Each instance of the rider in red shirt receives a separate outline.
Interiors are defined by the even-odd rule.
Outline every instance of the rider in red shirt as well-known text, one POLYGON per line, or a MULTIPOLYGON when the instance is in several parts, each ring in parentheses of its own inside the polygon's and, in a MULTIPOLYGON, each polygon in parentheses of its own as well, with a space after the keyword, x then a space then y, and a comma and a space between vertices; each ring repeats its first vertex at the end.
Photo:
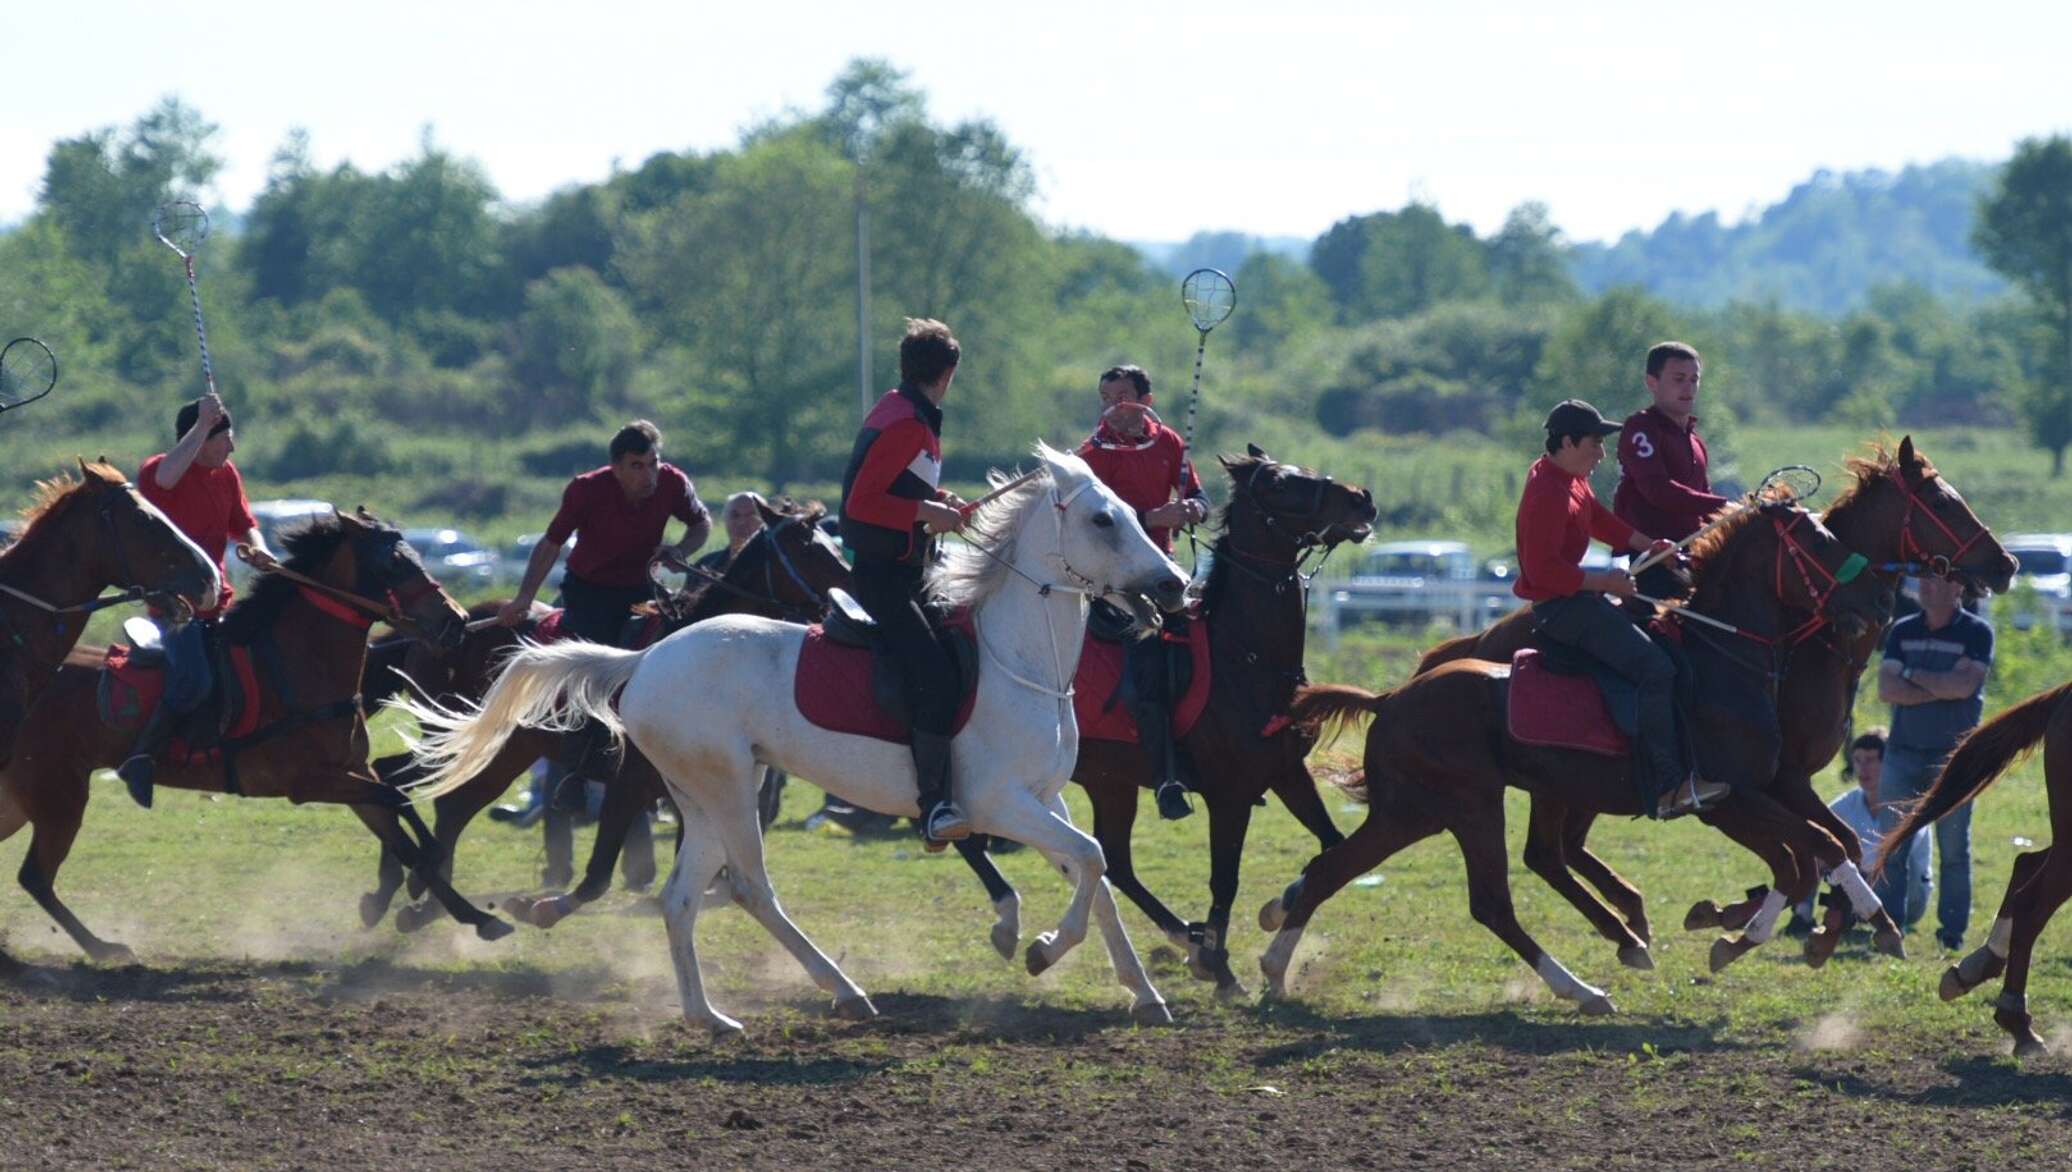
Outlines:
POLYGON ((166 662, 166 691, 127 759, 116 769, 136 803, 148 810, 153 802, 154 757, 170 738, 176 719, 207 699, 213 680, 206 647, 206 626, 215 620, 234 595, 224 556, 231 540, 251 546, 262 561, 272 560, 230 455, 236 448, 233 420, 216 394, 211 393, 180 407, 175 419, 176 445, 142 462, 137 479, 138 490, 217 563, 222 589, 215 606, 163 631, 162 641, 166 662))
MULTIPOLYGON (((1120 365, 1104 371, 1097 384, 1103 411, 1097 430, 1077 450, 1098 478, 1135 511, 1149 537, 1170 555, 1176 529, 1205 520, 1211 508, 1180 435, 1160 422, 1151 404, 1152 388, 1147 374, 1137 365, 1120 365)), ((1182 819, 1193 812, 1181 774, 1180 755, 1170 733, 1171 676, 1168 641, 1159 636, 1125 640, 1125 701, 1138 725, 1139 741, 1151 761, 1159 813, 1166 819, 1182 819)), ((1168 634, 1184 632, 1185 618, 1168 619, 1168 634)))
POLYGON ((1638 767, 1644 793, 1657 799, 1651 809, 1658 818, 1695 812, 1727 791, 1723 785, 1701 783, 1685 766, 1674 720, 1675 664, 1604 595, 1633 596, 1635 583, 1625 570, 1584 571, 1579 563, 1593 537, 1619 549, 1648 554, 1671 548, 1671 542, 1646 536, 1602 507, 1587 479, 1604 455, 1603 436, 1619 430, 1584 401, 1568 400, 1556 406, 1546 419, 1546 452, 1529 471, 1516 519, 1519 573, 1514 592, 1532 602, 1533 622, 1542 637, 1581 649, 1636 686, 1639 694, 1638 767))

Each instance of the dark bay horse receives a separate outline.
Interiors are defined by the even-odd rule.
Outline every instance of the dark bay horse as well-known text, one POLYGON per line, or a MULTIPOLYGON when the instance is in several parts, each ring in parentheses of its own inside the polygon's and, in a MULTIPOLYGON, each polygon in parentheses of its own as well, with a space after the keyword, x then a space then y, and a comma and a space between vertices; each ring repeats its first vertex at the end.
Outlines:
POLYGON ((0 553, 0 767, 7 765, 23 715, 33 707, 80 636, 92 611, 154 595, 184 600, 191 609, 213 606, 220 586, 216 565, 111 465, 79 461, 79 478, 64 474, 41 482, 25 514, 26 528, 19 539, 0 553), (126 587, 128 594, 103 599, 100 592, 111 586, 126 587))
MULTIPOLYGON (((2016 565, 1960 496, 1906 437, 1894 453, 1875 446, 1870 456, 1846 461, 1855 482, 1823 513, 1822 521, 1847 547, 1863 555, 1890 581, 1903 572, 1953 572, 1995 591, 2007 588, 2016 565)), ((1794 642, 1783 661, 1777 712, 1783 741, 1775 775, 1756 784, 1783 806, 1824 828, 1845 847, 1852 862, 1861 865, 1861 848, 1852 830, 1835 817, 1812 787, 1812 778, 1831 761, 1844 742, 1859 677, 1883 639, 1883 623, 1850 639, 1825 626, 1794 642)), ((1585 846, 1596 812, 1568 807, 1556 794, 1534 794, 1524 862, 1577 908, 1632 967, 1649 967, 1651 935, 1641 893, 1585 846), (1616 915, 1577 883, 1575 874, 1587 880, 1618 910, 1616 915)), ((1427 653, 1417 672, 1465 657, 1505 662, 1532 639, 1530 611, 1523 608, 1482 632, 1444 642, 1427 653)), ((1775 889, 1794 885, 1813 864, 1766 835, 1745 833, 1735 825, 1718 827, 1770 865, 1775 889)), ((1771 888, 1760 888, 1723 911, 1709 900, 1693 908, 1685 927, 1740 929, 1754 914, 1771 888)), ((1808 959, 1818 965, 1833 949, 1838 932, 1824 927, 1807 942, 1808 959)))
MULTIPOLYGON (((464 614, 431 577, 400 531, 362 512, 323 517, 285 538, 286 569, 319 584, 312 586, 271 574, 224 616, 217 636, 231 651, 249 650, 259 706, 256 730, 222 746, 223 759, 160 764, 157 785, 350 806, 376 836, 408 861, 460 918, 488 940, 509 933, 510 925, 471 906, 448 886, 435 864, 430 834, 398 793, 376 780, 368 765, 369 742, 358 690, 374 607, 416 626, 430 638, 458 642, 464 614)), ((28 823, 35 831, 18 877, 25 890, 96 960, 128 959, 128 948, 96 938, 57 897, 53 882, 80 828, 94 769, 111 768, 128 755, 136 734, 108 727, 98 717, 96 697, 102 648, 79 648, 69 658, 21 731, 15 760, 0 776, 0 789, 10 800, 0 811, 0 841, 28 823)))
POLYGON ((1957 999, 1988 980, 2005 974, 1995 1006, 1994 1022, 2013 1037, 2016 1056, 2038 1055, 2048 1050, 2028 1014, 2026 987, 2035 941, 2058 908, 2072 895, 2072 682, 2024 700, 1971 732, 1954 750, 1934 784, 1885 841, 1898 843, 1979 795, 2024 754, 2042 741, 2052 834, 2052 845, 2019 854, 1987 942, 1944 973, 1938 992, 1944 1001, 1957 999))
MULTIPOLYGON (((828 590, 849 585, 849 570, 836 546, 817 526, 825 510, 817 503, 781 511, 759 504, 766 525, 730 561, 724 574, 666 610, 658 638, 707 618, 728 614, 747 614, 813 623, 825 612, 828 590)), ((659 775, 639 750, 629 744, 606 788, 606 799, 583 882, 569 895, 506 900, 512 914, 546 928, 610 890, 612 872, 635 818, 668 795, 659 775)), ((459 648, 450 652, 421 648, 410 651, 403 670, 441 705, 481 702, 506 657, 530 635, 530 627, 508 628, 491 625, 470 631, 459 648)), ((459 837, 474 818, 535 760, 557 756, 564 734, 532 727, 515 730, 494 760, 471 780, 434 800, 434 832, 441 851, 441 866, 449 876, 459 837)), ((384 852, 376 890, 362 896, 361 917, 369 927, 380 921, 405 877, 396 858, 384 852)), ((377 760, 374 768, 385 783, 401 788, 423 776, 408 752, 377 760)), ((411 932, 440 917, 442 904, 428 903, 398 910, 397 928, 411 932)), ((475 610, 492 615, 498 603, 486 603, 475 610)))
MULTIPOLYGON (((1530 964, 1556 994, 1598 1014, 1613 1010, 1605 993, 1576 979, 1521 928, 1513 910, 1506 870, 1503 796, 1507 784, 1593 812, 1635 814, 1642 809, 1626 760, 1518 743, 1507 732, 1508 665, 1468 658, 1443 665, 1384 695, 1342 685, 1307 686, 1298 695, 1289 715, 1300 724, 1374 718, 1363 753, 1369 816, 1344 842, 1321 853, 1260 915, 1261 927, 1279 932, 1260 962, 1272 992, 1280 993, 1297 942, 1315 910, 1341 887, 1405 847, 1443 830, 1454 834, 1467 866, 1471 913, 1530 964)), ((1693 611, 1733 625, 1756 639, 1776 639, 1793 625, 1792 611, 1819 612, 1853 636, 1882 622, 1892 603, 1890 585, 1867 573, 1827 590, 1852 552, 1808 514, 1781 506, 1753 509, 1693 545, 1693 611)), ((1899 934, 1833 835, 1742 782, 1774 773, 1778 737, 1773 725, 1776 679, 1748 654, 1757 643, 1692 638, 1695 622, 1681 621, 1700 696, 1693 715, 1704 775, 1736 786, 1714 819, 1789 841, 1839 875, 1894 947, 1899 934)), ((1766 940, 1783 905, 1781 897, 1750 926, 1749 936, 1766 940)))
MULTIPOLYGON (((1244 991, 1228 965, 1228 924, 1253 808, 1270 788, 1323 847, 1341 841, 1304 762, 1315 741, 1314 732, 1288 728, 1282 718, 1303 676, 1306 584, 1299 569, 1308 550, 1364 540, 1376 515, 1370 492, 1276 460, 1252 446, 1245 458, 1222 460, 1233 487, 1218 521, 1213 567, 1203 594, 1203 621, 1208 624, 1213 673, 1207 707, 1179 746, 1188 756, 1209 817, 1211 907, 1206 923, 1191 925, 1170 911, 1134 874, 1130 841, 1141 789, 1158 784, 1149 760, 1138 744, 1082 739, 1073 778, 1085 789, 1093 805, 1094 835, 1101 845, 1111 885, 1131 899, 1188 957, 1197 978, 1215 981, 1223 996, 1244 991)), ((960 852, 986 884, 1000 917, 992 941, 1005 957, 1014 955, 1019 897, 977 845, 959 844, 960 852)))

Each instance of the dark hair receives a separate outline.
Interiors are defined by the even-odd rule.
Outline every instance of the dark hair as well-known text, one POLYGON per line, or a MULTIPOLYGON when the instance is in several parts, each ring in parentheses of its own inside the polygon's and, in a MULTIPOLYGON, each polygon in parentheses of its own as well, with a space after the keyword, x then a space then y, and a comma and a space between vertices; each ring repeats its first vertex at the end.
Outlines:
POLYGON ((907 318, 905 324, 905 332, 899 347, 901 377, 903 382, 917 386, 933 384, 946 372, 955 368, 960 361, 961 347, 945 324, 937 320, 907 318))
POLYGON ((1579 443, 1593 433, 1587 432, 1548 434, 1545 443, 1545 451, 1549 456, 1558 454, 1564 440, 1572 440, 1579 443))
MULTIPOLYGON (((176 414, 175 427, 175 437, 176 441, 184 437, 195 425, 198 420, 200 399, 182 405, 176 414)), ((226 410, 211 432, 209 438, 231 429, 233 425, 231 414, 226 410)))
POLYGON ((1645 370, 1647 377, 1658 377, 1668 362, 1674 359, 1683 359, 1695 362, 1701 362, 1700 356, 1693 346, 1681 342, 1665 341, 1656 344, 1650 348, 1646 359, 1645 370))
POLYGON ((1151 382, 1146 372, 1139 366, 1132 364, 1124 364, 1110 367, 1102 373, 1098 381, 1098 385, 1104 385, 1112 381, 1127 380, 1133 385, 1136 396, 1140 399, 1150 395, 1152 391, 1151 382))
POLYGON ((655 424, 643 419, 639 419, 628 423, 617 432, 610 442, 609 449, 610 462, 617 463, 626 454, 645 454, 659 448, 663 440, 655 424))
POLYGON ((1882 757, 1885 753, 1887 741, 1886 731, 1882 726, 1872 728, 1854 738, 1849 745, 1849 752, 1861 750, 1875 751, 1882 757))

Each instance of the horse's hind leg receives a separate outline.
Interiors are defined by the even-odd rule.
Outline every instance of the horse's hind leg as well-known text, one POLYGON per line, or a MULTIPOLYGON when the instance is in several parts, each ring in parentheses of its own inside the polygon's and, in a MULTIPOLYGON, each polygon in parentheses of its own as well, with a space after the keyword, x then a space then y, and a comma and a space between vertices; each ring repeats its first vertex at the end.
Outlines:
POLYGON ((510 924, 473 906, 449 884, 434 861, 436 855, 405 831, 398 812, 416 821, 415 812, 394 793, 368 780, 347 777, 360 787, 358 799, 298 796, 296 800, 344 800, 367 827, 417 876, 423 879, 433 896, 460 922, 475 929, 479 938, 493 941, 511 933, 510 924))
POLYGON ((990 942, 1004 959, 1012 960, 1019 944, 1020 930, 1019 918, 1020 902, 1017 891, 999 870, 985 849, 985 839, 975 835, 954 842, 954 848, 985 888, 996 914, 996 921, 990 932, 990 942))
MULTIPOLYGON (((406 879, 405 869, 395 853, 384 845, 380 853, 375 890, 362 894, 359 908, 363 926, 373 928, 384 918, 406 879)), ((373 763, 374 774, 382 783, 399 790, 422 773, 409 753, 403 753, 380 759, 373 763)))
POLYGON ((77 944, 96 962, 125 963, 133 959, 132 951, 125 945, 100 939, 83 924, 55 893, 54 880, 76 837, 83 813, 85 784, 80 784, 81 800, 53 814, 47 813, 35 823, 29 848, 18 872, 18 882, 77 944))
MULTIPOLYGON (((2015 894, 2007 945, 2007 966, 2001 993, 1995 1004, 1995 1022, 2015 1039, 2015 1055, 2026 1056, 2044 1053, 2047 1048, 2035 1031, 2026 1003, 2026 984, 2036 940, 2058 908, 2072 895, 2072 855, 2054 845, 2032 879, 2015 894)), ((2001 923, 1995 923, 1994 936, 2002 936, 2001 923)))
POLYGON ((720 840, 691 805, 680 801, 682 834, 676 859, 663 893, 663 910, 682 1011, 688 1023, 704 1025, 716 1035, 740 1033, 741 1023, 714 1010, 706 996, 695 944, 695 923, 702 906, 704 890, 717 873, 726 856, 720 840))
POLYGON ((1535 793, 1531 802, 1530 825, 1523 854, 1525 865, 1587 918, 1602 937, 1616 946, 1621 962, 1632 968, 1653 969, 1653 963, 1647 944, 1630 931, 1625 922, 1584 888, 1570 872, 1566 850, 1566 831, 1570 809, 1556 801, 1535 793))
POLYGON ((1578 1003, 1585 1014, 1596 1015, 1613 1013, 1614 1007, 1604 991, 1581 982, 1556 959, 1539 946, 1517 921, 1508 882, 1502 793, 1463 795, 1449 826, 1460 847, 1468 874, 1471 915, 1510 946, 1537 972, 1556 996, 1578 1003))
POLYGON ((1592 886, 1598 893, 1623 919, 1629 931, 1645 945, 1652 946, 1651 929, 1642 892, 1588 848, 1587 837, 1597 818, 1595 811, 1572 808, 1561 830, 1566 863, 1571 872, 1592 886))
POLYGON ((2055 847, 2047 847, 2042 850, 2018 853, 1992 929, 1984 943, 1958 963, 1947 968, 1940 982, 1939 995, 1943 1001, 1954 1000, 1965 995, 1981 984, 2003 974, 2006 969, 2016 911, 2024 906, 2024 891, 2037 878, 2055 847))
MULTIPOLYGON (((1112 890, 1105 881, 1096 885, 1092 903, 1093 918, 1100 931, 1119 981, 1132 995, 1131 1018, 1142 1026, 1171 1024, 1172 1018, 1164 1000, 1154 987, 1122 920, 1112 890)), ((1072 824, 1069 809, 1061 793, 1052 796, 1045 804, 1052 814, 1068 826, 1072 824)))
POLYGON ((1211 905, 1199 944, 1191 944, 1189 951, 1191 966, 1197 979, 1214 980, 1218 997, 1244 996, 1246 990, 1230 970, 1228 954, 1229 919, 1239 885, 1242 858, 1253 807, 1243 799, 1220 794, 1208 801, 1211 859, 1211 905))

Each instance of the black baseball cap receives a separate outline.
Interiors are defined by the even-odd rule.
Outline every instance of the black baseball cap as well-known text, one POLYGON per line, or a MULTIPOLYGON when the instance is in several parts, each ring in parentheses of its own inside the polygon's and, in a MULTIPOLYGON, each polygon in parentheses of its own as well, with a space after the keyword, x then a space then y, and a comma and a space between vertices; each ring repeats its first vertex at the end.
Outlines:
MULTIPOLYGON (((198 422, 200 400, 196 399, 182 406, 176 414, 175 431, 176 440, 185 436, 198 422)), ((234 426, 230 412, 226 408, 221 417, 210 431, 208 439, 229 430, 234 426)))
POLYGON ((1622 424, 1606 420, 1593 405, 1578 399, 1568 399, 1555 406, 1546 418, 1545 429, 1550 436, 1566 436, 1590 434, 1602 436, 1621 431, 1622 424))

